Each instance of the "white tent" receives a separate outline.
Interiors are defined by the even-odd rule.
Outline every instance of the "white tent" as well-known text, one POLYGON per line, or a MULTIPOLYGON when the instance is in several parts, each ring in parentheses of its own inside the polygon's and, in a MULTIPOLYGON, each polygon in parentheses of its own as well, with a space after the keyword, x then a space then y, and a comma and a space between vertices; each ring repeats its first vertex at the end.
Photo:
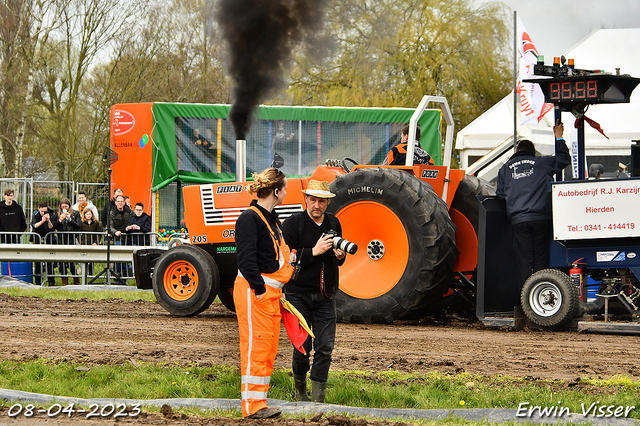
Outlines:
MULTIPOLYGON (((574 58, 576 69, 598 69, 613 73, 619 68, 621 74, 628 74, 634 77, 640 77, 640 44, 636 42, 640 37, 640 28, 636 29, 601 29, 595 31, 566 53, 565 58, 574 58)), ((600 124, 609 140, 585 123, 585 143, 587 156, 630 156, 630 141, 640 139, 640 86, 632 93, 630 104, 607 104, 590 106, 585 115, 600 124)), ((456 141, 456 147, 460 152, 461 167, 466 170, 474 160, 513 138, 513 93, 511 93, 459 132, 456 141)), ((552 130, 554 113, 550 110, 539 124, 533 125, 518 126, 519 138, 531 139, 542 154, 553 154, 553 134, 552 130)), ((564 112, 562 118, 565 125, 565 140, 570 141, 575 139, 573 128, 574 118, 569 112, 564 112)), ((550 64, 557 54, 545 57, 546 65, 550 64)))

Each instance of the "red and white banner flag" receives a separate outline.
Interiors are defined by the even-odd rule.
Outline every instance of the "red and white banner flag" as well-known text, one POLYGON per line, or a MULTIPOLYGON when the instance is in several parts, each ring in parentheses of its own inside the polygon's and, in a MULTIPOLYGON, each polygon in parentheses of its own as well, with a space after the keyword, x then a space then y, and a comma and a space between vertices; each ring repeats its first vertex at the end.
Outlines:
POLYGON ((553 104, 545 103, 542 91, 538 84, 530 83, 523 83, 522 79, 534 78, 534 66, 538 59, 538 53, 518 14, 517 19, 517 42, 519 57, 519 75, 516 92, 520 94, 521 112, 520 116, 521 120, 521 124, 537 124, 547 112, 553 109, 553 104))

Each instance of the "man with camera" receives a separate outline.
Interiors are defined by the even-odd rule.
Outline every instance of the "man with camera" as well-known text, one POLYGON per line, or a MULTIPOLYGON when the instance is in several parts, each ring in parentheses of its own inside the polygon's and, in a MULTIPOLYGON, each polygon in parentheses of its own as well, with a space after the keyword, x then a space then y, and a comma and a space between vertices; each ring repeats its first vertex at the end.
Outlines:
MULTIPOLYGON (((322 181, 310 180, 307 189, 302 191, 305 195, 307 209, 303 212, 295 214, 286 219, 283 224, 284 236, 287 245, 296 252, 299 271, 285 286, 286 299, 303 315, 315 335, 313 347, 315 353, 310 375, 312 386, 312 401, 317 402, 324 402, 332 352, 335 344, 336 310, 334 296, 338 289, 339 273, 338 269, 345 261, 346 252, 334 247, 334 237, 342 234, 341 224, 334 215, 326 212, 330 199, 336 195, 331 193, 328 182, 322 181)), ((310 335, 303 345, 306 355, 294 349, 292 363, 295 386, 296 401, 309 401, 306 384, 306 375, 310 368, 310 352, 312 348, 312 339, 310 335)))

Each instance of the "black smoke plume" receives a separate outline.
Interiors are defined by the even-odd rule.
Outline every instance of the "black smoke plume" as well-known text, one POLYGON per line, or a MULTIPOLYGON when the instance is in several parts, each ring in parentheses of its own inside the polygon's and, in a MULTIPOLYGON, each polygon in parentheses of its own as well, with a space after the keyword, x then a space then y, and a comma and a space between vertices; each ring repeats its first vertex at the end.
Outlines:
POLYGON ((289 67, 294 45, 298 42, 311 39, 313 33, 321 27, 324 7, 327 0, 219 0, 216 15, 221 34, 227 46, 229 56, 228 67, 233 83, 233 104, 229 113, 229 118, 233 124, 237 139, 246 139, 254 109, 277 89, 284 86, 284 71, 289 67))

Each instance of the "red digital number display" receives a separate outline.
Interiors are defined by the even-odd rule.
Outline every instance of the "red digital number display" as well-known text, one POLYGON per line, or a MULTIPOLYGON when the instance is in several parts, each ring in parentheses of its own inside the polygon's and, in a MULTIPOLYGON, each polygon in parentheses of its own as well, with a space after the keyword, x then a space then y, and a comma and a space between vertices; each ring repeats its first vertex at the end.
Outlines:
POLYGON ((585 85, 587 84, 583 81, 579 81, 581 82, 576 82, 575 87, 575 98, 580 99, 584 99, 586 96, 585 85))
POLYGON ((587 81, 587 97, 590 98, 596 98, 598 95, 597 85, 596 81, 587 81))
POLYGON ((588 99, 597 98, 598 94, 597 82, 593 80, 589 81, 572 81, 559 83, 559 82, 550 83, 550 90, 549 99, 550 101, 561 100, 588 99))
POLYGON ((551 83, 550 86, 550 99, 552 100, 556 100, 560 99, 560 83, 551 83))

